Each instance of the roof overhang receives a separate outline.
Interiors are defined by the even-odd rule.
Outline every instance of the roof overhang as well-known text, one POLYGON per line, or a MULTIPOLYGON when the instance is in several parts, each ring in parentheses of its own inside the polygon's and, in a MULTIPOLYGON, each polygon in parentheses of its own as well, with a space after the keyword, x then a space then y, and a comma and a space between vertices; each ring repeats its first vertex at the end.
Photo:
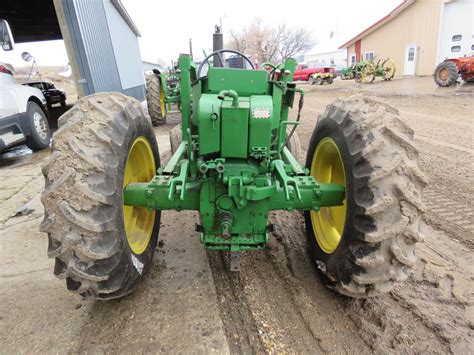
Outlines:
MULTIPOLYGON (((10 26, 15 42, 18 43, 63 39, 60 28, 53 0, 1 0, 0 13, 0 19, 6 19, 10 26)), ((116 9, 132 31, 138 37, 142 36, 133 22, 120 0, 110 0, 115 9, 116 9)))
POLYGON ((398 15, 415 2, 417 0, 405 0, 388 14, 360 33, 339 47, 339 49, 343 49, 348 47, 369 34, 387 23, 392 20, 398 15))
POLYGON ((138 29, 133 22, 130 16, 123 5, 120 0, 110 0, 112 4, 120 14, 132 31, 137 37, 141 37, 141 35, 138 29))
POLYGON ((60 29, 53 1, 21 0, 2 0, 0 8, 0 18, 8 21, 14 38, 16 43, 30 42, 62 39, 62 35, 60 29))

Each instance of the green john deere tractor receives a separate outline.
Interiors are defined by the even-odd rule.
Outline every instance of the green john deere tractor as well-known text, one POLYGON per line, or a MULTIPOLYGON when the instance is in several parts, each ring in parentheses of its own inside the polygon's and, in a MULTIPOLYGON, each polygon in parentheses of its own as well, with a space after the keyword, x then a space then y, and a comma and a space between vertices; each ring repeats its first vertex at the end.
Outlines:
POLYGON ((165 165, 161 165, 157 142, 150 122, 136 100, 118 93, 101 93, 82 98, 60 118, 58 131, 54 134, 51 157, 42 169, 47 183, 42 198, 46 213, 41 228, 49 237, 48 255, 55 258, 54 274, 65 280, 68 289, 89 298, 110 299, 122 297, 132 292, 150 266, 159 235, 161 210, 194 210, 200 217, 196 226, 202 245, 210 252, 231 252, 230 270, 239 271, 239 252, 266 250, 274 227, 268 222, 270 213, 277 210, 304 211, 308 244, 314 263, 328 286, 346 295, 357 297, 366 297, 390 290, 395 282, 405 280, 415 262, 415 244, 424 238, 418 230, 422 211, 421 192, 426 182, 418 167, 418 153, 413 144, 413 131, 399 119, 397 110, 381 102, 358 96, 339 100, 328 106, 318 119, 307 150, 306 164, 302 166, 295 157, 295 132, 303 105, 303 91, 291 82, 296 62, 289 58, 271 70, 237 69, 211 66, 203 76, 203 66, 214 56, 221 57, 227 52, 239 55, 253 67, 249 57, 234 51, 220 50, 211 54, 197 67, 188 55, 181 55, 179 60, 182 125, 175 152, 165 165), (289 120, 290 109, 295 106, 296 119, 289 120))
POLYGON ((155 126, 166 122, 166 118, 168 114, 178 112, 180 111, 180 101, 179 72, 175 70, 168 72, 154 69, 152 74, 146 76, 146 97, 148 110, 152 124, 155 126))
POLYGON ((348 79, 354 79, 360 83, 372 83, 377 76, 382 77, 386 81, 390 80, 394 77, 396 69, 395 64, 388 58, 381 59, 377 58, 373 60, 367 60, 361 61, 350 67, 343 68, 342 78, 347 80, 348 79))

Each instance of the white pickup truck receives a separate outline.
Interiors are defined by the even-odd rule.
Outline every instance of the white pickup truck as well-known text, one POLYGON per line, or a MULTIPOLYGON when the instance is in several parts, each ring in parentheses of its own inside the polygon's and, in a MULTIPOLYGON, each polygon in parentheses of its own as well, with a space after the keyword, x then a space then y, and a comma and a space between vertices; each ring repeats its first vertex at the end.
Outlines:
MULTIPOLYGON (((9 65, 0 61, 0 151, 23 142, 34 151, 43 149, 49 146, 51 135, 47 118, 47 110, 46 99, 39 89, 18 84, 16 82, 13 75, 13 68, 9 65)), ((7 51, 13 49, 13 40, 8 23, 4 20, 0 20, 0 44, 3 50, 7 51)))

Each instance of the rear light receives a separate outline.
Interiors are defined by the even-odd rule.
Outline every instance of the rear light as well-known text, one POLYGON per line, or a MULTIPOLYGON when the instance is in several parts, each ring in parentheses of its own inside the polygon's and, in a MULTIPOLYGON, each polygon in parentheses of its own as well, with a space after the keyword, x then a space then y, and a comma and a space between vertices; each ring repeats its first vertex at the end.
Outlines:
POLYGON ((0 73, 3 73, 8 74, 13 76, 13 73, 3 65, 0 65, 0 73))

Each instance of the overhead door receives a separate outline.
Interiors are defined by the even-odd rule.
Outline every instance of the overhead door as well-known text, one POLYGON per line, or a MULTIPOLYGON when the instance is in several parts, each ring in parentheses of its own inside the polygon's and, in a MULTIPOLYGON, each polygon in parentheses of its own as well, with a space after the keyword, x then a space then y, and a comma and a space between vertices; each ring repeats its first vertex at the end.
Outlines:
POLYGON ((473 54, 474 50, 474 29, 473 31, 474 6, 472 0, 457 0, 445 3, 443 8, 442 15, 440 33, 438 46, 437 64, 447 58, 454 58, 473 54))

